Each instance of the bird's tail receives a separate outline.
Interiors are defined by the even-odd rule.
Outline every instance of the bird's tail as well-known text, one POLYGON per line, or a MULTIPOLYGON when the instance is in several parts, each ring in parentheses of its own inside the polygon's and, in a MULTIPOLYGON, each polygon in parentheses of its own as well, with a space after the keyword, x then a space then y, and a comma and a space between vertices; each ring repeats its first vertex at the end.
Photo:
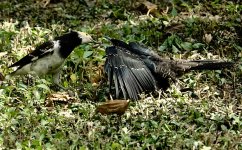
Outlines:
POLYGON ((188 61, 179 63, 178 66, 185 71, 194 70, 217 70, 225 68, 232 68, 235 64, 234 62, 230 62, 222 61, 224 62, 212 60, 195 60, 193 61, 188 61))

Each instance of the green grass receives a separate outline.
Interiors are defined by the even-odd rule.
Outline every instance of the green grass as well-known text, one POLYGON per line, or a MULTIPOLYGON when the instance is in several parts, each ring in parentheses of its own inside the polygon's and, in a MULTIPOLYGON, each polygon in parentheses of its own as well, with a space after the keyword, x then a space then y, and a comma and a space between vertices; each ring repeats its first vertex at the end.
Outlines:
POLYGON ((40 43, 62 34, 70 29, 88 32, 96 40, 103 43, 102 45, 84 45, 77 47, 66 62, 63 70, 61 79, 64 86, 74 89, 67 92, 69 102, 54 101, 52 107, 47 107, 47 98, 52 94, 57 92, 52 89, 52 77, 48 76, 39 78, 30 76, 15 77, 8 81, 0 82, 0 141, 1 149, 146 149, 154 149, 158 148, 169 149, 242 149, 242 121, 241 117, 242 89, 242 68, 241 64, 242 50, 241 14, 242 10, 242 5, 231 2, 221 1, 214 1, 210 3, 189 2, 177 1, 161 3, 157 2, 158 12, 149 17, 139 6, 140 2, 113 1, 97 0, 95 4, 88 3, 88 7, 78 0, 67 1, 63 0, 59 2, 54 0, 44 8, 40 0, 14 1, 3 0, 0 4, 0 73, 6 75, 13 70, 6 67, 18 60, 31 51, 40 43), (232 60, 240 62, 234 70, 191 72, 181 77, 179 83, 174 84, 169 90, 152 96, 151 94, 143 95, 140 101, 131 102, 128 109, 122 118, 122 122, 117 130, 117 116, 103 116, 95 113, 95 108, 98 103, 109 99, 106 78, 103 74, 102 66, 105 60, 105 49, 110 43, 101 37, 108 36, 126 41, 137 41, 142 42, 158 52, 162 57, 177 59, 215 59, 232 60), (194 92, 180 93, 178 86, 193 88, 194 92), (206 39, 211 35, 212 39, 206 39))

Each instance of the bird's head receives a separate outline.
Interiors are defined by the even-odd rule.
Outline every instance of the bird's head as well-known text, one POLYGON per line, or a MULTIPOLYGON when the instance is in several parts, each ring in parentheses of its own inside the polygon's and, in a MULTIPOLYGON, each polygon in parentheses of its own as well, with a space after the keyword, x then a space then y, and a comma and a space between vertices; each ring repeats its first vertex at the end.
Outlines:
POLYGON ((90 35, 84 32, 77 32, 78 34, 78 36, 81 40, 82 38, 82 44, 85 43, 89 43, 94 41, 90 35))

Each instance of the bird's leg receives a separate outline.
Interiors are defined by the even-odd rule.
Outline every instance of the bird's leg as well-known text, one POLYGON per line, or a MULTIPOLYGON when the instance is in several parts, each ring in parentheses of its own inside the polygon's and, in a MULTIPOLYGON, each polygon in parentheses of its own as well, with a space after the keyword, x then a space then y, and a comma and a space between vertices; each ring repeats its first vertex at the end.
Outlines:
POLYGON ((161 96, 162 92, 160 88, 158 91, 158 100, 162 99, 161 98, 161 96))
POLYGON ((39 76, 35 74, 31 74, 31 75, 30 74, 27 74, 26 78, 25 79, 27 79, 25 80, 23 79, 23 82, 27 84, 28 88, 29 86, 33 86, 37 84, 35 83, 36 81, 34 81, 34 78, 36 78, 39 79, 39 76), (33 78, 33 77, 35 77, 33 78), (25 81, 27 81, 25 82, 25 81))
POLYGON ((60 84, 60 71, 57 71, 53 76, 54 84, 55 84, 60 88, 64 90, 68 89, 64 87, 60 84))

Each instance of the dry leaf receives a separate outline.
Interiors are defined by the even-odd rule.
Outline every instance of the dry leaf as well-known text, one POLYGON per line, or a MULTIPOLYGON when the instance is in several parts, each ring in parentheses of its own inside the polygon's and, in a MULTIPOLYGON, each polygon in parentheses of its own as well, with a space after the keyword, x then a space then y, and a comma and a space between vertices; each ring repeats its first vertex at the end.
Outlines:
POLYGON ((115 114, 120 115, 120 116, 124 114, 128 107, 129 101, 130 100, 111 100, 109 101, 108 101, 104 103, 101 105, 97 106, 96 111, 97 112, 99 112, 104 115, 105 114, 109 115, 110 114, 115 114))
POLYGON ((67 104, 71 103, 77 100, 76 99, 76 98, 69 95, 68 92, 56 92, 58 93, 53 93, 49 95, 46 99, 45 104, 46 107, 54 107, 54 103, 57 102, 67 104))
POLYGON ((167 33, 171 33, 172 35, 172 33, 181 32, 185 27, 185 25, 180 23, 176 23, 172 24, 166 27, 165 30, 167 33))
POLYGON ((139 9, 143 12, 146 12, 147 14, 147 16, 151 13, 155 14, 157 12, 158 6, 157 5, 152 3, 148 1, 143 1, 145 2, 142 2, 140 6, 137 8, 139 9))
POLYGON ((158 6, 157 8, 157 5, 152 3, 148 1, 146 1, 142 3, 150 12, 152 12, 156 10, 157 10, 158 6))
POLYGON ((204 37, 204 39, 206 43, 210 43, 212 39, 212 35, 210 34, 205 34, 204 37))

